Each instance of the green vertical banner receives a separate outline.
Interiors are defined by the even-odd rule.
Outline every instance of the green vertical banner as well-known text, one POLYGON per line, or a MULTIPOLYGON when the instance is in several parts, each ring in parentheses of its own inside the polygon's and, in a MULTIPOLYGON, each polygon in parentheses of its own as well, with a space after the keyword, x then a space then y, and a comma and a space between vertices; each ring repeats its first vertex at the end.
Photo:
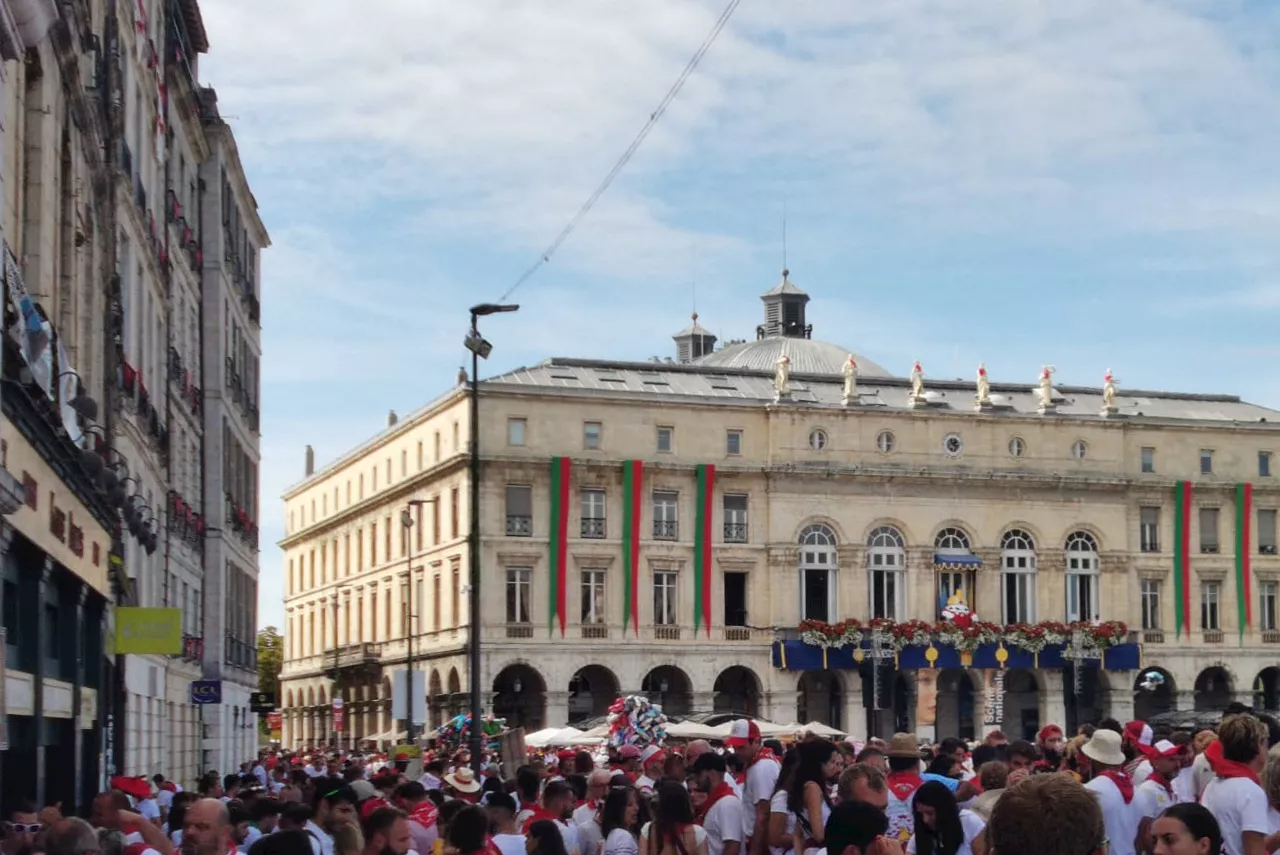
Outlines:
POLYGON ((1253 508, 1252 484, 1242 483, 1236 486, 1235 521, 1235 558, 1238 630, 1240 642, 1243 646, 1245 632, 1252 621, 1251 566, 1251 527, 1253 508))
POLYGON ((1176 636, 1181 638, 1184 628, 1189 638, 1191 631, 1190 530, 1190 517, 1192 505, 1192 487, 1190 482, 1184 481, 1175 485, 1174 536, 1174 571, 1176 636))
POLYGON ((641 510, 642 506, 643 460, 630 460, 623 463, 623 532, 622 536, 624 580, 624 611, 623 630, 629 623, 638 637, 639 572, 639 553, 641 538, 641 510))
POLYGON ((567 537, 569 510, 569 495, 571 476, 571 458, 554 456, 551 460, 550 482, 549 566, 550 572, 549 622, 553 629, 558 615, 562 638, 565 634, 567 614, 566 607, 567 581, 566 577, 567 557, 567 537))
POLYGON ((712 538, 714 487, 716 470, 714 464, 703 464, 696 467, 697 484, 695 530, 694 587, 695 634, 700 627, 704 627, 709 638, 711 630, 712 571, 712 538))

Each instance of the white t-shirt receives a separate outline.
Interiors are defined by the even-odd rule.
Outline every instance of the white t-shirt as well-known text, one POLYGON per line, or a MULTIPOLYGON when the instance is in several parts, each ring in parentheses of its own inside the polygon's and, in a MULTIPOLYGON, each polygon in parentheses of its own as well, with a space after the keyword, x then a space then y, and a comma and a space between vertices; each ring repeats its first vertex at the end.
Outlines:
POLYGON ((591 812, 584 821, 575 822, 579 844, 579 851, 584 855, 597 855, 603 845, 602 828, 596 820, 594 812, 591 812))
MULTIPOLYGON (((707 839, 707 833, 704 827, 700 825, 694 825, 693 827, 695 842, 695 847, 700 847, 707 839)), ((641 830, 640 837, 640 841, 648 841, 651 828, 651 823, 645 823, 641 830)))
POLYGON ((776 787, 780 771, 780 763, 772 758, 753 763, 748 769, 742 800, 743 828, 741 840, 745 841, 753 837, 757 805, 762 801, 769 803, 776 787))
POLYGON ((1195 788, 1195 796, 1194 800, 1198 801, 1202 796, 1207 786, 1216 776, 1208 763, 1208 758, 1202 753, 1195 758, 1191 767, 1195 788))
POLYGON ((592 853, 583 853, 579 840, 579 830, 577 826, 571 827, 566 821, 557 819, 555 822, 560 832, 566 851, 567 855, 592 855, 592 853))
POLYGON ((1266 836, 1272 829, 1269 813, 1269 804, 1265 791, 1255 782, 1247 778, 1221 778, 1215 777, 1205 789, 1200 803, 1211 812, 1218 821, 1222 834, 1224 852, 1230 855, 1244 855, 1243 832, 1256 832, 1266 836))
POLYGON ((1156 818, 1167 808, 1179 801, 1176 791, 1172 795, 1162 786, 1154 780, 1149 777, 1143 783, 1136 788, 1133 805, 1137 806, 1139 821, 1144 818, 1156 818))
POLYGON ((1144 758, 1132 769, 1131 776, 1135 787, 1144 783, 1154 770, 1151 763, 1148 759, 1144 758))
MULTIPOLYGON (((787 817, 785 831, 789 840, 793 838, 796 824, 796 815, 789 810, 788 803, 788 793, 783 789, 773 794, 770 801, 770 814, 782 814, 787 817)), ((782 847, 769 847, 773 855, 784 855, 793 851, 793 847, 789 845, 782 847)))
POLYGON ((726 841, 743 841, 745 824, 744 813, 746 812, 742 801, 735 795, 727 795, 718 799, 705 816, 702 824, 707 833, 708 848, 710 855, 722 855, 726 841))
POLYGON ((152 822, 160 819, 161 814, 159 805, 155 798, 149 797, 137 801, 136 809, 139 814, 146 819, 152 822))
MULTIPOLYGON (((984 831, 986 822, 979 816, 971 810, 962 809, 959 814, 963 832, 964 839, 962 844, 957 851, 955 855, 972 855, 972 842, 984 831)), ((916 854, 916 838, 914 834, 909 838, 906 848, 906 853, 916 854)))
POLYGON ((156 794, 156 801, 159 807, 166 810, 171 807, 173 799, 176 794, 176 792, 161 788, 156 794))
POLYGON ((640 792, 647 795, 653 792, 657 784, 656 780, 645 775, 638 778, 635 783, 636 789, 640 792))
POLYGON ((602 846, 601 855, 638 855, 638 845, 636 840, 629 831, 623 828, 617 828, 612 830, 602 846))
POLYGON ((1094 792, 1099 801, 1109 842, 1109 855, 1135 855, 1135 842, 1141 818, 1136 793, 1133 801, 1126 803, 1117 785, 1107 777, 1098 776, 1084 786, 1094 792))
POLYGON ((314 855, 334 855, 334 845, 332 837, 315 823, 314 820, 308 820, 304 826, 304 830, 308 832, 312 838, 312 847, 314 855))
POLYGON ((1189 765, 1179 770, 1172 783, 1177 802, 1180 803, 1197 801, 1199 794, 1196 790, 1195 775, 1193 766, 1189 765))
POLYGON ((527 851, 526 846, 526 839, 524 835, 516 833, 505 833, 492 836, 494 844, 505 855, 526 855, 527 851))

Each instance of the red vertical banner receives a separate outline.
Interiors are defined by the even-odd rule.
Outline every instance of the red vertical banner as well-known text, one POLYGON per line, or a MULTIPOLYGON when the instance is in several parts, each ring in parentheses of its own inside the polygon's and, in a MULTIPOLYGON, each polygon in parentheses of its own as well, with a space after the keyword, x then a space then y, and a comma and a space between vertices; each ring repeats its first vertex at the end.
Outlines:
POLYGON ((334 732, 343 732, 345 729, 345 712, 343 699, 336 695, 332 700, 332 728, 334 732))

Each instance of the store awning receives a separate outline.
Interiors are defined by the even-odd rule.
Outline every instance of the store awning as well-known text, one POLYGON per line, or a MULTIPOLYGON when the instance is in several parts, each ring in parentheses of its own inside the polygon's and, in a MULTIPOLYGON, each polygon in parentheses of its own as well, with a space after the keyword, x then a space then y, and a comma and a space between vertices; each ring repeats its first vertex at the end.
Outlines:
MULTIPOLYGON (((896 653, 889 653, 883 661, 899 670, 937 669, 967 667, 982 669, 1064 669, 1071 664, 1071 658, 1064 656, 1065 644, 1049 645, 1037 654, 997 644, 983 645, 962 660, 961 652, 944 644, 933 644, 932 648, 909 646, 896 653), (934 650, 934 657, 930 662, 929 648, 934 650), (997 653, 1003 649, 1003 664, 997 653)), ((777 669, 791 671, 822 670, 857 670, 871 658, 867 643, 860 643, 861 655, 855 656, 856 647, 850 646, 825 649, 796 640, 773 642, 771 654, 772 664, 777 669)), ((1099 658, 1082 662, 1083 667, 1111 671, 1141 668, 1141 649, 1138 643, 1124 643, 1107 648, 1099 658)))
POLYGON ((952 571, 975 570, 983 566, 982 559, 975 555, 969 554, 951 554, 935 553, 934 560, 935 569, 952 571))

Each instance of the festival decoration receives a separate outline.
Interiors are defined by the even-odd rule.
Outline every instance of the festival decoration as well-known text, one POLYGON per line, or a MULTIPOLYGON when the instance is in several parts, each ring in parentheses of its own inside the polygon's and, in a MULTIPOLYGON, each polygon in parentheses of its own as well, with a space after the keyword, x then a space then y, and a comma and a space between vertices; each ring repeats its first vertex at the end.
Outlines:
POLYGON ((1237 604, 1237 625, 1242 645, 1245 632, 1252 622, 1252 593, 1251 564, 1253 505, 1253 489, 1251 483, 1241 483, 1236 485, 1235 524, 1235 561, 1237 604))
POLYGON ((1190 535, 1191 531, 1191 513, 1193 506, 1193 490, 1190 481, 1181 481, 1175 487, 1174 530, 1173 554, 1174 560, 1175 618, 1176 637, 1181 637, 1184 628, 1189 638, 1192 628, 1190 535))
POLYGON ((802 640, 808 645, 825 648, 837 648, 857 644, 861 639, 862 626, 855 618, 833 624, 815 620, 807 620, 801 623, 799 629, 802 640))
POLYGON ((609 744, 616 747, 630 744, 641 748, 651 745, 660 745, 665 742, 667 717, 663 714, 661 706, 654 704, 642 696, 633 695, 619 698, 609 707, 609 744))
POLYGON ((826 649, 861 648, 865 639, 877 632, 891 639, 893 648, 899 652, 907 647, 926 647, 935 643, 970 653, 982 646, 1002 644, 1034 654, 1042 652, 1046 647, 1067 644, 1078 634, 1082 645, 1091 650, 1102 651, 1127 642, 1129 627, 1121 621, 1063 623, 1048 620, 1035 624, 1019 623, 1006 626, 975 619, 970 612, 962 621, 944 620, 933 625, 919 620, 895 621, 885 618, 876 618, 864 625, 854 619, 833 623, 807 619, 798 628, 801 642, 826 649))
MULTIPOLYGON (((639 552, 642 539, 641 521, 644 504, 642 492, 644 465, 642 460, 628 460, 623 463, 623 529, 622 534, 624 583, 623 587, 624 603, 623 627, 632 626, 638 638, 639 632, 639 582, 641 571, 639 552)), ((604 536, 602 530, 598 536, 604 536)))
MULTIPOLYGON (((472 718, 470 714, 460 714, 438 727, 436 733, 443 743, 453 745, 465 745, 469 742, 472 718)), ((481 729, 484 736, 490 738, 498 737, 505 729, 505 719, 495 717, 491 714, 486 714, 481 720, 481 729)))

